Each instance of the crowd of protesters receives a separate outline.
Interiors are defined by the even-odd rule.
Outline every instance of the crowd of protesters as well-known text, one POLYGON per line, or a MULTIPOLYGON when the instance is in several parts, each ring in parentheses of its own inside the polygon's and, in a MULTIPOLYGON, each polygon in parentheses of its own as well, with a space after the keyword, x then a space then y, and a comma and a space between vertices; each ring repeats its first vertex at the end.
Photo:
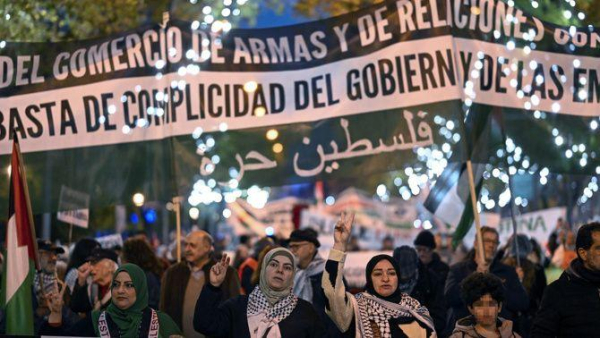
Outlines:
POLYGON ((40 268, 33 281, 35 333, 43 335, 149 337, 466 337, 600 337, 595 325, 600 315, 600 222, 582 225, 575 233, 561 218, 544 249, 534 240, 520 234, 501 244, 497 230, 485 226, 481 228, 481 246, 476 239, 472 250, 451 252, 442 237, 425 230, 417 235, 411 246, 394 247, 394 238, 385 238, 381 250, 392 254, 376 254, 365 266, 366 285, 362 291, 349 288, 344 277, 344 268, 349 252, 357 249, 357 240, 352 234, 353 215, 343 213, 335 227, 333 246, 326 257, 320 254, 319 233, 309 228, 294 230, 286 240, 269 237, 242 240, 235 250, 234 259, 215 249, 219 246, 210 234, 201 230, 192 231, 183 239, 181 261, 177 263, 174 245, 157 249, 144 235, 131 236, 117 248, 103 248, 95 239, 83 238, 69 249, 45 240, 38 240, 40 268), (565 271, 548 286, 544 268, 551 264, 565 271))

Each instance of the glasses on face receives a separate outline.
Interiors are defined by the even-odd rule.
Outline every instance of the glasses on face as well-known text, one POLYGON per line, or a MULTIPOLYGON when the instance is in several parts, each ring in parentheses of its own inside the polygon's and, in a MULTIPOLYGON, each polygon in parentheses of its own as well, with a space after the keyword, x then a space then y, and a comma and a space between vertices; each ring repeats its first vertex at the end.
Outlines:
POLYGON ((498 245, 499 243, 499 241, 497 240, 487 239, 483 239, 483 243, 485 244, 489 244, 498 245))

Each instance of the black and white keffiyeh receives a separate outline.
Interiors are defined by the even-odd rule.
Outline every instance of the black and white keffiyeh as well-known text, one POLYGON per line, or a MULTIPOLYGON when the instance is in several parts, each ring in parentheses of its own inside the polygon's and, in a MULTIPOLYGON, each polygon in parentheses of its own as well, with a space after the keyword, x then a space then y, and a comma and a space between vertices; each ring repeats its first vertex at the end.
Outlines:
POLYGON ((298 297, 291 293, 287 296, 283 298, 278 302, 271 306, 267 299, 259 288, 255 288, 248 298, 247 316, 257 315, 261 313, 265 313, 268 320, 273 322, 274 326, 286 318, 292 313, 296 306, 298 301, 298 297))
POLYGON ((365 292, 355 295, 356 305, 355 309, 357 317, 357 323, 362 337, 373 337, 374 335, 372 331, 371 322, 375 322, 378 327, 382 337, 391 337, 389 322, 390 318, 401 318, 399 317, 413 318, 429 327, 432 330, 434 330, 433 322, 430 316, 429 311, 416 300, 406 294, 402 294, 401 303, 392 303, 365 292))
POLYGON ((55 288, 56 274, 47 274, 43 272, 37 272, 34 276, 33 285, 36 297, 37 297, 38 301, 46 294, 52 292, 56 292, 55 288), (42 293, 40 282, 40 276, 43 280, 44 290, 42 293))

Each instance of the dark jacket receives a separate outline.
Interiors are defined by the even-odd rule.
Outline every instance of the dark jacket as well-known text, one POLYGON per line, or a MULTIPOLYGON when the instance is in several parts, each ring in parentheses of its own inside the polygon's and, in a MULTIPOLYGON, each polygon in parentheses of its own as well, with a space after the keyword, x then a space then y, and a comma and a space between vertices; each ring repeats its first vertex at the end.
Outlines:
MULTIPOLYGON (((89 291, 93 292, 97 289, 95 285, 90 286, 87 284, 80 286, 76 281, 73 292, 71 296, 69 307, 73 312, 78 313, 90 313, 93 309, 92 296, 89 291)), ((110 303, 110 300, 109 300, 103 304, 100 309, 106 309, 110 303)), ((97 298, 102 298, 99 294, 97 298)))
MULTIPOLYGON (((540 306, 543 294, 547 284, 547 282, 544 270, 541 265, 533 263, 526 258, 522 258, 520 263, 524 272, 524 278, 522 283, 528 294, 529 298, 529 309, 522 314, 519 318, 515 320, 515 326, 521 330, 521 335, 526 338, 530 336, 530 332, 533 322, 533 321, 540 306)), ((517 264, 516 258, 512 257, 504 259, 504 263, 510 266, 516 266, 517 264)))
MULTIPOLYGON (((182 322, 184 298, 190 275, 190 270, 186 262, 182 262, 172 265, 165 273, 162 280, 160 303, 160 311, 164 312, 170 316, 180 328, 183 327, 182 322)), ((232 267, 228 267, 225 279, 223 283, 220 287, 224 296, 223 300, 236 296, 240 294, 240 283, 236 271, 232 267)), ((212 260, 201 269, 204 271, 206 280, 208 282, 211 267, 217 262, 212 260)))
MULTIPOLYGON (((519 312, 526 311, 529 306, 529 298, 516 273, 515 269, 502 263, 495 259, 491 264, 488 271, 501 279, 504 287, 504 300, 500 317, 513 321, 519 314, 519 312)), ((475 261, 473 252, 471 252, 465 261, 456 264, 451 267, 446 281, 444 294, 449 308, 447 325, 454 327, 457 319, 467 317, 469 314, 468 310, 461 297, 460 284, 464 279, 476 271, 477 265, 475 261)), ((517 333, 520 330, 516 329, 517 333)))
POLYGON ((440 277, 434 272, 426 268, 423 264, 419 263, 419 276, 416 284, 410 296, 419 301, 419 303, 427 308, 434 322, 435 329, 439 336, 444 331, 446 322, 446 307, 444 297, 444 285, 442 282, 440 277))
POLYGON ((549 285, 545 290, 541 305, 533 324, 531 335, 533 337, 600 337, 600 331, 598 327, 600 316, 600 286, 580 277, 572 271, 568 270, 563 272, 559 279, 549 285))
POLYGON ((155 309, 159 308, 160 295, 161 283, 159 276, 154 273, 149 271, 145 271, 147 281, 148 291, 148 306, 155 309))
MULTIPOLYGON (((232 298, 218 305, 223 296, 221 289, 213 287, 209 282, 204 287, 196 304, 194 319, 194 326, 195 330, 205 335, 210 336, 241 338, 250 337, 249 328, 247 318, 248 296, 242 295, 232 298)), ((292 313, 278 324, 280 331, 282 337, 290 338, 323 337, 325 333, 323 325, 319 317, 311 304, 299 298, 298 302, 292 313)))
POLYGON ((311 276, 310 279, 313 291, 313 295, 312 304, 325 326, 327 333, 327 337, 333 338, 338 337, 342 337, 342 333, 331 319, 325 312, 325 307, 327 302, 322 286, 322 279, 323 273, 321 273, 311 276))
POLYGON ((434 252, 433 255, 432 261, 428 264, 425 266, 429 269, 435 272, 439 278, 443 285, 444 284, 445 284, 446 279, 450 269, 448 265, 442 261, 441 260, 439 254, 438 254, 434 252))

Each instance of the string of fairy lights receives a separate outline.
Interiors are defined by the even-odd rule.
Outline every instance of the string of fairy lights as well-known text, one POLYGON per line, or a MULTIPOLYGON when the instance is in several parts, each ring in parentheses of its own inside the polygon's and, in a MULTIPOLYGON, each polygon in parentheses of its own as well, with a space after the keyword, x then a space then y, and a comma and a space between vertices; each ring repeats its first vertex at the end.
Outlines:
MULTIPOLYGON (((414 149, 417 159, 416 163, 394 173, 390 182, 377 185, 375 195, 386 203, 393 194, 407 200, 419 195, 433 184, 447 166, 458 144, 462 141, 459 126, 464 122, 435 116, 434 121, 444 142, 414 149)), ((540 185, 547 185, 550 181, 550 170, 535 163, 515 141, 509 137, 503 147, 494 151, 499 163, 509 164, 495 166, 488 164, 483 174, 484 182, 479 203, 480 210, 495 210, 507 206, 511 199, 509 176, 530 174, 537 176, 540 185)), ((238 189, 238 170, 232 167, 227 170, 229 177, 228 184, 222 185, 212 178, 201 178, 194 183, 187 200, 191 207, 189 214, 194 220, 198 218, 200 206, 223 202, 230 203, 239 198, 245 198, 253 207, 262 208, 269 200, 270 188, 254 186, 247 189, 238 189)), ((199 6, 198 19, 191 22, 191 30, 208 30, 221 38, 233 28, 232 18, 240 17, 249 0, 225 0, 210 5, 199 0, 189 0, 190 4, 199 6)), ((554 127, 551 131, 554 143, 564 158, 585 169, 599 155, 583 143, 574 144, 567 131, 554 127)), ((224 122, 215 130, 204 130, 200 127, 196 128, 191 135, 196 143, 196 153, 200 156, 209 156, 212 163, 206 169, 209 173, 214 172, 221 161, 220 155, 214 154, 216 140, 212 133, 227 133, 228 124, 224 122)), ((538 95, 525 95, 532 90, 530 83, 517 91, 517 98, 522 99, 523 109, 531 113, 535 119, 544 120, 551 114, 561 112, 561 105, 557 102, 553 103, 549 112, 538 110, 541 99, 538 95)), ((484 53, 479 51, 473 68, 469 73, 464 86, 464 111, 467 116, 476 98, 475 86, 483 67, 484 53)), ((186 66, 181 66, 176 70, 177 77, 170 81, 170 87, 182 90, 187 86, 186 76, 198 76, 201 72, 201 67, 193 62, 186 66)), ((509 38, 505 46, 507 53, 516 56, 509 60, 499 60, 508 64, 502 71, 506 76, 519 71, 515 41, 509 38)), ((598 192, 598 177, 591 177, 578 200, 579 204, 585 204, 598 192)), ((522 40, 528 42, 521 50, 523 56, 531 57, 537 46, 534 40, 537 32, 530 30, 523 34, 522 40)), ((562 12, 566 20, 586 19, 585 13, 576 11, 576 1, 564 0, 571 7, 562 12)), ((206 60, 211 57, 209 50, 203 50, 200 55, 191 49, 185 52, 185 58, 191 61, 206 60)), ((157 81, 163 81, 168 68, 166 62, 162 60, 155 63, 157 81)), ((538 61, 531 59, 521 71, 524 78, 537 69, 538 61)), ((149 118, 155 115, 161 117, 166 113, 163 108, 148 107, 146 112, 149 118)), ((531 203, 523 196, 514 196, 514 204, 525 208, 531 203)), ((275 143, 280 133, 273 128, 266 132, 265 137, 275 143)), ((158 102, 169 103, 169 96, 159 90, 154 97, 158 102)), ((596 132, 600 126, 600 119, 596 118, 589 122, 589 132, 596 132)), ((431 222, 427 219, 415 220, 415 227, 431 228, 431 222)), ((257 88, 256 81, 248 81, 243 89, 252 94, 257 88)), ((150 126, 147 119, 139 118, 133 128, 144 128, 150 126)), ((282 153, 284 145, 277 141, 271 150, 275 153, 282 153)), ((583 101, 587 98, 588 92, 582 88, 576 95, 583 101)), ((539 86, 546 81, 544 75, 538 75, 533 79, 539 86)), ((253 113, 258 117, 266 115, 264 108, 260 107, 253 113)), ((335 196, 325 196, 325 204, 335 204, 335 196)), ((121 131, 125 134, 132 134, 132 127, 125 125, 121 131)), ((569 28, 569 34, 574 37, 578 28, 572 24, 569 28)), ((225 218, 231 217, 231 210, 225 208, 222 213, 225 218)), ((529 3, 535 9, 540 8, 540 2, 533 0, 529 3)), ((509 14, 505 20, 517 22, 517 17, 509 14)), ((498 40, 501 36, 501 31, 492 31, 493 36, 498 40)), ((109 107, 109 114, 115 114, 117 109, 114 105, 109 107)), ((513 89, 519 85, 514 78, 509 84, 513 89)), ((11 13, 4 13, 4 20, 11 20, 11 13)), ((560 80, 563 84, 567 82, 566 75, 561 75, 560 80)), ((204 38, 201 45, 208 46, 211 42, 204 38)), ((581 61, 574 58, 573 66, 578 67, 581 61)), ((1 40, 0 49, 6 48, 6 41, 1 40)), ((143 89, 138 84, 134 89, 137 93, 143 89)), ((515 7, 514 1, 509 0, 506 5, 515 7)), ((586 79, 582 77, 578 80, 585 86, 586 79)), ((576 47, 570 43, 569 49, 574 52, 576 47)), ((600 176, 600 165, 594 171, 600 176)), ((168 53, 179 52, 173 48, 168 53)), ((212 43, 220 44, 218 38, 212 43)), ((480 10, 473 6, 472 11, 480 10)), ((128 98, 122 97, 124 103, 128 98)))

